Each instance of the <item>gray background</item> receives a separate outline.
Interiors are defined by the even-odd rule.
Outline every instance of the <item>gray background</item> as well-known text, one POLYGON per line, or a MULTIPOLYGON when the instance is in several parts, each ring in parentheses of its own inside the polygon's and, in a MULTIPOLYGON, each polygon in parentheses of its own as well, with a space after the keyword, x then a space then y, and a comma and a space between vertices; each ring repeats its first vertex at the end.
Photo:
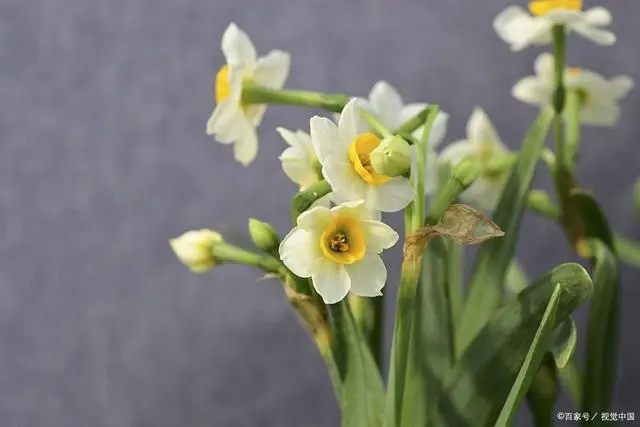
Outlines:
MULTIPOLYGON (((463 137, 466 120, 476 104, 484 106, 507 144, 515 148, 535 111, 509 98, 510 85, 529 72, 539 48, 513 55, 492 31, 491 21, 509 0, 352 0, 346 1, 238 0, 232 1, 198 0, 0 0, 0 426, 9 427, 336 426, 339 414, 320 357, 297 323, 276 281, 258 281, 259 274, 244 267, 226 266, 202 276, 191 275, 173 256, 166 240, 190 228, 207 226, 221 230, 229 239, 245 245, 246 218, 253 216, 273 223, 282 234, 288 230, 288 201, 295 188, 282 173, 277 157, 284 146, 273 127, 307 128, 311 111, 282 107, 270 108, 260 132, 261 146, 257 161, 246 170, 233 160, 231 151, 203 134, 212 106, 212 79, 223 60, 218 43, 227 24, 234 20, 251 35, 260 53, 276 47, 291 52, 293 61, 289 87, 365 95, 378 79, 387 79, 410 101, 438 102, 451 116, 448 141, 463 137)), ((626 101, 620 128, 587 131, 579 178, 601 198, 616 229, 640 239, 640 227, 631 207, 631 183, 640 169, 638 146, 640 99, 636 90, 626 101)), ((607 75, 627 73, 640 82, 638 53, 640 10, 632 1, 605 2, 614 11, 614 29, 620 40, 615 48, 601 48, 571 37, 570 64, 588 66, 607 75)), ((622 296, 622 366, 618 402, 620 410, 640 409, 640 342, 637 331, 640 273, 624 268, 622 296)), ((533 276, 560 262, 574 259, 557 228, 528 215, 519 254, 533 276)), ((398 250, 385 257, 392 266, 389 279, 398 279, 398 250)), ((548 187, 547 171, 541 167, 539 185, 548 187)))

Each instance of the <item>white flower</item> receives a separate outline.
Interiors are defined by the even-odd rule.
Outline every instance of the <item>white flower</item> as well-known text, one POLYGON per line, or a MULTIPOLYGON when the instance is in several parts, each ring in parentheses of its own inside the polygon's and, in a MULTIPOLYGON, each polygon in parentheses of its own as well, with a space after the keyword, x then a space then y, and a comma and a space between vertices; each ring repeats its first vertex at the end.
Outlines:
POLYGON ((611 31, 600 28, 609 25, 612 20, 610 12, 602 7, 595 7, 582 12, 582 0, 537 0, 529 3, 530 14, 518 6, 510 6, 498 15, 493 22, 493 26, 498 35, 509 44, 513 51, 519 51, 531 45, 540 45, 549 44, 552 39, 552 29, 555 24, 563 24, 568 30, 575 32, 593 42, 600 45, 613 45, 617 39, 611 31))
POLYGON ((222 38, 222 50, 227 62, 217 73, 215 81, 215 92, 216 106, 207 124, 207 135, 214 135, 221 144, 234 144, 234 153, 236 160, 246 166, 254 160, 258 150, 258 141, 255 128, 260 124, 266 109, 265 105, 253 104, 245 105, 241 101, 243 81, 250 81, 265 87, 277 89, 281 89, 289 73, 290 63, 290 54, 277 50, 273 50, 263 57, 258 58, 253 44, 245 32, 232 23, 227 28, 222 38))
POLYGON ((300 215, 297 220, 297 225, 283 240, 279 249, 280 256, 284 264, 295 274, 301 277, 311 277, 316 290, 328 305, 342 300, 349 291, 357 295, 370 297, 379 296, 385 284, 387 275, 386 267, 379 255, 383 250, 392 247, 400 237, 393 229, 381 222, 373 220, 372 213, 360 202, 344 203, 331 209, 324 207, 313 208, 300 215))
MULTIPOLYGON (((508 149, 501 141, 489 118, 483 110, 477 107, 473 112, 466 126, 467 139, 449 144, 440 154, 440 160, 450 162, 453 166, 465 158, 473 155, 482 167, 487 165, 491 160, 509 153, 508 149)), ((477 206, 481 209, 489 211, 493 210, 500 198, 503 189, 509 177, 509 169, 498 172, 491 172, 484 170, 478 179, 462 194, 461 198, 477 206)))
MULTIPOLYGON (((580 114, 581 123, 599 126, 614 126, 619 119, 621 112, 618 102, 633 88, 633 80, 627 76, 618 76, 608 80, 599 74, 591 71, 575 68, 567 68, 565 72, 565 87, 570 90, 577 90, 581 93, 583 102, 580 114)), ((536 75, 523 78, 512 88, 512 93, 515 98, 523 102, 535 105, 545 106, 550 104, 555 89, 553 80, 554 76, 554 60, 552 54, 544 53, 537 58, 534 66, 536 75)))
POLYGON ((366 107, 361 99, 353 98, 344 108, 340 116, 338 125, 326 118, 315 116, 310 121, 311 140, 322 166, 322 174, 331 186, 335 196, 340 201, 353 201, 364 200, 366 207, 372 211, 394 212, 402 209, 409 204, 414 197, 414 191, 408 179, 404 177, 389 177, 377 173, 370 164, 369 154, 380 144, 380 139, 368 130, 361 116, 361 108, 366 107))
POLYGON ((216 266, 216 262, 211 251, 213 245, 223 241, 222 236, 213 230, 205 229, 188 231, 180 236, 169 241, 172 249, 180 261, 190 269, 193 273, 202 273, 216 266))
MULTIPOLYGON (((276 129, 281 136, 289 145, 283 152, 279 158, 281 160, 283 169, 287 176, 298 185, 300 190, 305 190, 323 179, 322 172, 322 167, 312 144, 310 135, 300 130, 294 132, 284 128, 280 127, 276 129)), ((327 194, 316 201, 312 206, 329 206, 331 199, 331 194, 327 194)))
MULTIPOLYGON (((364 105, 377 116, 385 126, 392 130, 398 127, 428 106, 426 103, 411 103, 405 105, 402 98, 395 88, 385 81, 380 81, 375 84, 370 92, 368 102, 364 105)), ((437 156, 435 150, 442 142, 446 133, 448 118, 448 114, 439 112, 432 126, 426 158, 425 194, 431 194, 437 189, 437 156)), ((422 136, 423 126, 413 132, 413 136, 419 140, 422 136)), ((412 175, 415 176, 417 164, 414 160, 412 167, 412 175)))

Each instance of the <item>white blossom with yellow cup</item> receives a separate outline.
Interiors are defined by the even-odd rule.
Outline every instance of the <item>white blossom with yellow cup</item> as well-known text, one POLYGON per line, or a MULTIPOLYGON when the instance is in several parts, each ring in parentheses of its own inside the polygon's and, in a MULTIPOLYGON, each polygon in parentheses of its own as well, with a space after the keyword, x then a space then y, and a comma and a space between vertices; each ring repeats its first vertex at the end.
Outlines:
MULTIPOLYGON (((405 104, 401 96, 395 88, 385 81, 379 81, 373 87, 369 94, 368 100, 365 104, 368 109, 375 114, 388 129, 393 130, 425 109, 429 105, 425 103, 411 103, 405 104)), ((426 156, 425 194, 430 195, 436 190, 438 184, 437 159, 436 149, 445 138, 449 114, 439 111, 431 128, 426 156)), ((413 136, 420 141, 422 136, 423 126, 413 131, 413 136)), ((413 147, 414 157, 412 164, 412 176, 417 172, 417 163, 415 157, 415 147, 413 147)))
POLYGON ((310 122, 310 133, 312 142, 322 166, 322 174, 331 187, 337 199, 341 201, 353 201, 364 200, 365 206, 372 211, 393 212, 401 210, 414 199, 414 191, 408 179, 402 176, 392 177, 379 174, 372 168, 369 155, 381 142, 380 138, 369 131, 361 116, 361 110, 367 107, 362 99, 352 98, 343 109, 337 125, 328 118, 314 116, 310 122))
POLYGON ((519 6, 509 6, 494 19, 493 26, 498 35, 509 45, 513 51, 520 51, 531 45, 543 45, 551 43, 553 26, 558 24, 564 25, 569 32, 574 32, 597 44, 607 46, 615 44, 616 38, 612 32, 602 28, 611 24, 612 18, 610 12, 603 7, 596 7, 582 11, 582 0, 537 0, 529 3, 529 13, 519 6))
MULTIPOLYGON (((290 179, 298 185, 300 192, 323 180, 322 171, 322 167, 312 143, 310 135, 302 130, 292 131, 281 127, 276 128, 276 130, 289 146, 283 152, 279 158, 281 161, 284 172, 290 179)), ((332 198, 330 193, 315 201, 312 207, 319 206, 329 206, 332 198)))
POLYGON ((455 165, 465 158, 473 156, 480 165, 483 172, 468 189, 461 195, 461 199, 486 211, 492 211, 499 201, 502 191, 508 180, 510 169, 506 168, 498 171, 489 170, 487 166, 494 160, 509 155, 509 149, 502 143, 498 134, 486 113, 480 108, 476 106, 466 126, 467 138, 450 144, 441 151, 439 160, 455 165))
POLYGON ((243 81, 250 81, 268 88, 279 89, 284 85, 290 69, 290 57, 288 53, 277 50, 273 50, 263 57, 258 57, 254 45, 245 32, 232 22, 227 28, 222 38, 221 46, 227 63, 218 72, 215 79, 215 96, 216 106, 207 124, 207 134, 215 136, 216 140, 223 144, 234 144, 234 155, 237 161, 246 166, 254 160, 258 151, 258 141, 256 129, 262 120, 267 105, 242 104, 242 91, 243 81))
MULTIPOLYGON (((566 68, 564 81, 567 90, 576 90, 580 92, 582 101, 580 112, 580 120, 582 124, 598 126, 613 126, 618 122, 621 112, 619 101, 626 96, 633 87, 633 80, 628 76, 622 75, 607 79, 601 75, 589 70, 577 68, 566 68)), ((513 87, 512 93, 515 98, 525 103, 542 106, 550 105, 554 90, 554 62, 553 55, 544 53, 537 58, 534 65, 535 75, 523 78, 513 87)))
POLYGON ((317 292, 328 305, 341 301, 350 292, 357 295, 368 297, 380 296, 387 277, 387 270, 379 254, 385 249, 392 247, 399 239, 398 234, 387 225, 374 219, 370 210, 366 208, 363 201, 343 203, 331 209, 324 207, 315 207, 301 214, 297 219, 297 225, 281 242, 279 250, 281 260, 296 275, 306 278, 310 277, 317 292))

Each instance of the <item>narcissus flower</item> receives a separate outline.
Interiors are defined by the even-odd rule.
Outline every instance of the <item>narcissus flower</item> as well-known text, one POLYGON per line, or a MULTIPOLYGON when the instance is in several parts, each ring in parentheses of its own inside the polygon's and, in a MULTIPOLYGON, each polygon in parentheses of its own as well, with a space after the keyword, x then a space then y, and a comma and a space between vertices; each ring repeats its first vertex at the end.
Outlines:
POLYGON ((461 198, 481 209, 489 211, 494 209, 498 201, 509 176, 510 168, 506 167, 497 168, 491 167, 496 161, 508 157, 510 151, 501 141, 489 118, 481 108, 475 108, 467 124, 467 139, 451 143, 440 153, 440 160, 456 165, 464 158, 473 157, 480 163, 482 172, 479 178, 462 194, 461 198))
MULTIPOLYGON (((597 126, 613 126, 618 122, 621 112, 619 101, 626 96, 633 87, 633 81, 630 77, 622 75, 609 79, 589 70, 576 68, 567 68, 565 72, 565 85, 567 89, 579 91, 582 102, 580 117, 582 123, 597 126)), ((550 105, 555 88, 553 83, 554 71, 554 60, 551 54, 543 53, 535 61, 535 76, 528 76, 519 81, 512 89, 512 93, 515 98, 526 103, 543 106, 550 105)))
POLYGON ((529 3, 530 14, 518 6, 510 6, 498 15, 493 22, 494 29, 503 40, 508 43, 513 51, 519 51, 531 45, 540 45, 549 44, 552 39, 552 29, 554 25, 559 24, 564 25, 568 30, 576 33, 599 45, 611 45, 615 43, 616 37, 611 31, 600 28, 611 24, 612 18, 610 12, 602 7, 595 7, 583 12, 581 0, 537 0, 529 3))
MULTIPOLYGON (((322 168, 311 139, 310 135, 300 130, 294 132, 284 128, 280 127, 276 129, 281 136, 289 145, 283 152, 279 158, 281 160, 283 169, 287 176, 298 185, 300 190, 305 190, 323 179, 322 172, 322 168)), ((315 202, 313 206, 329 206, 331 199, 331 194, 327 194, 315 202)))
POLYGON ((361 108, 365 107, 361 99, 353 98, 344 108, 340 116, 338 125, 326 118, 315 116, 310 121, 311 138, 322 167, 322 174, 330 185, 339 201, 353 201, 364 200, 366 207, 374 211, 393 212, 403 209, 414 197, 414 191, 408 179, 404 177, 391 177, 380 174, 373 169, 369 155, 381 142, 380 138, 369 131, 361 116, 361 108))
MULTIPOLYGON (((429 104, 423 103, 413 103, 405 104, 401 96, 393 86, 384 81, 379 81, 372 88, 365 106, 377 116, 385 126, 392 130, 396 128, 426 108, 429 104)), ((446 134, 448 118, 448 114, 439 112, 432 126, 426 156, 426 167, 425 194, 432 194, 437 187, 437 156, 435 150, 442 142, 446 134)), ((412 134, 418 141, 422 136, 422 126, 412 134)), ((415 161, 411 164, 414 172, 417 165, 415 161)))
POLYGON ((170 245, 178 259, 194 273, 203 273, 211 268, 215 267, 216 263, 211 250, 214 244, 222 242, 223 240, 222 236, 213 230, 206 229, 188 231, 176 238, 170 240, 170 245))
POLYGON ((381 290, 385 285, 387 274, 386 267, 378 254, 394 245, 400 237, 393 229, 381 222, 373 220, 371 211, 366 208, 363 201, 344 203, 331 209, 324 207, 315 207, 300 215, 297 220, 297 225, 283 240, 279 249, 280 256, 284 264, 295 274, 301 277, 311 277, 316 290, 327 304, 332 304, 340 301, 350 292, 361 296, 372 297, 381 295, 381 290))
POLYGON ((255 128, 260 124, 266 109, 266 105, 246 104, 242 103, 242 92, 243 82, 250 81, 265 87, 276 89, 281 89, 289 73, 290 63, 290 54, 277 50, 273 50, 263 57, 258 58, 254 45, 245 32, 232 23, 227 28, 222 38, 222 50, 227 62, 218 72, 215 79, 215 96, 216 106, 207 124, 207 135, 213 135, 221 144, 234 144, 234 153, 236 160, 246 166, 254 160, 258 150, 258 141, 255 128))

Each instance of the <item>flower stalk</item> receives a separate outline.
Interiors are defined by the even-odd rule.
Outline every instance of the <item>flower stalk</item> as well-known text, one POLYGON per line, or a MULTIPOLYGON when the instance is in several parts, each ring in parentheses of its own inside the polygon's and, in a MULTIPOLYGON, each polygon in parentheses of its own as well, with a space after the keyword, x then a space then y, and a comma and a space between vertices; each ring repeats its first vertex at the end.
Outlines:
POLYGON ((247 81, 243 83, 242 92, 242 103, 247 104, 273 104, 299 106, 324 109, 331 112, 341 112, 344 107, 350 99, 349 95, 339 94, 328 94, 319 92, 283 89, 272 89, 247 81))

